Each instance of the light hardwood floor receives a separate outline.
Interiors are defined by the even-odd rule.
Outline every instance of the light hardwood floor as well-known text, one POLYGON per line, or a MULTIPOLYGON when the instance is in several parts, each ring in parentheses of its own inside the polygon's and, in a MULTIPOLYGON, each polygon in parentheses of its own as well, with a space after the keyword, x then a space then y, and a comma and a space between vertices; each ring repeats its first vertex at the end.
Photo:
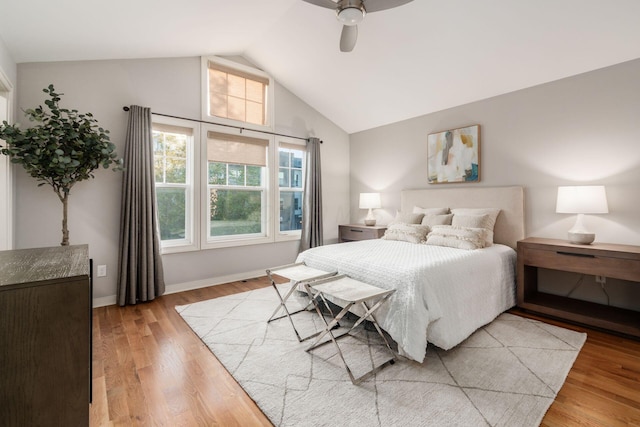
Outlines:
MULTIPOLYGON (((267 277, 253 279, 163 296, 150 303, 124 307, 111 306, 93 309, 93 403, 91 407, 91 426, 271 426, 270 422, 175 311, 176 306, 268 286, 267 277)), ((542 426, 640 426, 640 342, 555 321, 529 316, 572 329, 588 332, 588 338, 558 396, 543 420, 542 426)), ((527 315, 513 309, 514 314, 527 315)))

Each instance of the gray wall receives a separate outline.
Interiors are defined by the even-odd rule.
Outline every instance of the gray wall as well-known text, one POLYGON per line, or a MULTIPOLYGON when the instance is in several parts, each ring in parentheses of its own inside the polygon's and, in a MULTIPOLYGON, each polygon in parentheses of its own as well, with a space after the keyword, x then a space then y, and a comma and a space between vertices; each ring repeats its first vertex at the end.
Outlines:
MULTIPOLYGON (((124 136, 128 117, 121 107, 134 104, 150 107, 156 112, 192 118, 200 118, 200 57, 187 58, 18 64, 18 108, 23 109, 43 104, 44 96, 42 89, 52 82, 58 92, 65 93, 60 104, 86 112, 92 112, 102 126, 109 130, 120 155, 124 150, 124 136)), ((81 182, 72 189, 69 205, 70 244, 88 243, 95 264, 107 264, 108 276, 94 281, 94 298, 100 298, 99 304, 115 300, 119 229, 121 174, 99 169, 94 180, 81 182)), ((276 132, 305 136, 317 136, 322 139, 325 233, 326 242, 337 241, 337 225, 349 220, 349 136, 281 86, 276 84, 275 101, 276 132)), ((246 277, 247 273, 294 261, 298 246, 297 241, 163 255, 167 285, 175 290, 190 284, 194 286, 231 277, 246 277)), ((37 187, 35 180, 18 170, 15 188, 17 214, 15 227, 16 247, 21 248, 58 245, 61 239, 61 204, 49 186, 37 187)))
MULTIPOLYGON (((526 235, 564 239, 575 220, 575 215, 555 214, 557 185, 606 185, 610 214, 586 216, 584 223, 596 233, 596 241, 640 245, 640 59, 626 63, 382 127, 351 135, 351 221, 360 223, 367 212, 358 208, 358 192, 381 191, 383 208, 375 212, 380 224, 388 223, 400 207, 400 190, 429 187, 426 168, 427 135, 433 132, 475 124, 481 124, 480 184, 437 184, 442 188, 462 186, 498 186, 519 185, 525 188, 526 235)), ((600 303, 640 310, 640 288, 634 283, 609 279, 604 289, 592 277, 580 278, 578 274, 544 274, 541 289, 547 292, 600 303)))
POLYGON ((400 189, 428 187, 426 164, 427 135, 433 132, 475 124, 481 124, 480 184, 438 184, 442 186, 496 186, 519 185, 525 187, 526 221, 526 235, 566 239, 566 231, 574 224, 575 215, 555 214, 556 191, 558 185, 606 185, 610 214, 586 216, 586 225, 596 232, 596 241, 640 245, 640 59, 630 62, 427 115, 351 135, 351 221, 360 222, 367 213, 357 207, 358 193, 364 191, 381 191, 383 208, 375 212, 380 223, 388 223, 400 205, 400 189))
MULTIPOLYGON (((358 192, 378 190, 383 193, 383 208, 375 212, 380 223, 388 223, 399 206, 401 189, 427 187, 426 164, 426 141, 428 133, 473 124, 481 124, 481 182, 475 186, 521 185, 525 187, 527 236, 564 238, 575 218, 555 213, 555 198, 557 185, 586 184, 606 184, 610 211, 609 215, 589 216, 586 223, 597 233, 597 241, 640 245, 640 140, 640 59, 627 63, 359 133, 347 135, 280 85, 276 85, 276 131, 284 133, 320 136, 323 140, 323 169, 325 236, 327 242, 337 241, 337 224, 362 221, 366 212, 357 208, 358 192)), ((59 91, 64 92, 63 105, 94 113, 104 127, 111 130, 112 139, 122 153, 127 116, 122 110, 123 105, 137 104, 151 107, 154 111, 188 117, 200 117, 200 59, 195 58, 19 64, 18 108, 32 107, 43 102, 42 88, 53 82, 59 91)), ((108 277, 95 280, 94 298, 109 297, 115 294, 121 175, 100 169, 95 180, 80 183, 73 189, 70 201, 71 243, 88 243, 96 264, 108 264, 108 277)), ((168 255, 163 256, 168 285, 174 285, 228 277, 292 261, 297 251, 297 242, 281 243, 168 255)), ((17 167, 16 192, 16 248, 58 245, 60 240, 61 205, 50 188, 36 186, 35 182, 17 167)))

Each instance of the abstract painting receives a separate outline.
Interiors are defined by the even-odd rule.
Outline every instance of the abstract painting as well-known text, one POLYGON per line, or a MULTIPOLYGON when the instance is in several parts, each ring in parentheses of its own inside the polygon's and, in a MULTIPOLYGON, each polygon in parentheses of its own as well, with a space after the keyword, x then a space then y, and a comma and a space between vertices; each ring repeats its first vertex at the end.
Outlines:
POLYGON ((480 125, 473 125, 465 127, 428 134, 427 158, 428 182, 432 184, 445 183, 479 182, 480 130, 480 125))

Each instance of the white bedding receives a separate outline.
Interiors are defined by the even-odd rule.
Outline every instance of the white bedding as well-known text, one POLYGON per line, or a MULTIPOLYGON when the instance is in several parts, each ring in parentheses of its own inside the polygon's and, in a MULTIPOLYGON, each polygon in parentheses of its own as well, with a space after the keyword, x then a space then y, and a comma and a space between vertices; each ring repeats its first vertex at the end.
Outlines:
POLYGON ((323 246, 307 250, 298 256, 297 261, 318 269, 346 274, 355 279, 386 289, 397 289, 389 300, 376 314, 376 318, 381 325, 397 343, 401 354, 419 362, 424 360, 428 340, 435 345, 446 350, 460 343, 478 328, 490 322, 501 313, 515 305, 515 268, 516 252, 510 247, 498 244, 480 250, 466 250, 397 241, 376 239, 323 246))

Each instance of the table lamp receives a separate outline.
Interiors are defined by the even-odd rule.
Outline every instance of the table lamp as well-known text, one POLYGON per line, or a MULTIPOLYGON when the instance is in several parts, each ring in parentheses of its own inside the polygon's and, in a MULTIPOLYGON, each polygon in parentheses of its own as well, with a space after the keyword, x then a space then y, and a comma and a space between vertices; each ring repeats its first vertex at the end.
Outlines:
POLYGON ((376 219, 373 214, 372 209, 381 208, 381 204, 380 193, 360 193, 359 208, 362 209, 368 209, 368 213, 363 223, 367 226, 374 226, 376 222, 376 219))
POLYGON ((588 231, 583 223, 584 214, 599 214, 608 213, 608 207, 605 190, 605 186, 558 186, 556 210, 557 213, 563 213, 578 214, 574 225, 568 232, 568 239, 570 243, 579 244, 591 244, 595 239, 595 233, 588 231))

